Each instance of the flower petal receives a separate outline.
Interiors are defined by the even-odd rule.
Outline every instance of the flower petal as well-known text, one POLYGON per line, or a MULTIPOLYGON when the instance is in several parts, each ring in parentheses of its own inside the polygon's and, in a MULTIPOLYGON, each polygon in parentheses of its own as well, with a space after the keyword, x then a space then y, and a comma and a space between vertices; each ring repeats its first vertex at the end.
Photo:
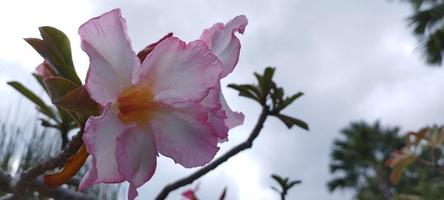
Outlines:
POLYGON ((79 29, 79 33, 81 37, 81 44, 82 48, 88 55, 90 59, 90 64, 86 80, 86 87, 93 99, 103 105, 115 99, 119 95, 122 90, 131 84, 133 69, 140 63, 136 55, 133 51, 126 30, 126 25, 125 21, 122 17, 119 9, 115 9, 100 16, 92 19, 82 25, 79 29))
POLYGON ((239 112, 235 112, 231 110, 231 109, 228 105, 224 97, 222 91, 220 94, 220 97, 222 108, 224 111, 226 115, 225 123, 228 128, 230 129, 243 124, 244 118, 244 117, 243 113, 239 112))
POLYGON ((208 96, 203 99, 200 103, 203 107, 207 109, 208 113, 208 123, 213 131, 219 139, 219 141, 224 141, 227 139, 228 135, 228 128, 225 123, 226 115, 223 109, 222 108, 220 98, 220 87, 219 85, 216 87, 211 89, 209 92, 208 96))
POLYGON ((117 139, 117 151, 116 153, 118 165, 118 169, 121 175, 130 183, 130 187, 128 195, 128 199, 134 199, 138 194, 136 189, 148 181, 154 173, 156 168, 157 150, 154 141, 154 137, 148 129, 149 128, 143 129, 138 126, 134 126, 126 129, 124 131, 117 139))
POLYGON ((230 21, 225 25, 221 23, 214 24, 211 28, 204 30, 199 40, 202 40, 206 43, 211 52, 216 55, 223 65, 223 70, 221 76, 221 78, 232 72, 239 59, 239 54, 241 45, 239 40, 235 34, 236 32, 243 33, 248 22, 247 18, 243 15, 241 15, 236 17, 230 21))
POLYGON ((209 117, 209 121, 212 121, 212 127, 219 127, 218 132, 218 137, 223 140, 227 137, 224 137, 222 126, 220 124, 220 119, 222 118, 224 119, 224 123, 228 129, 230 129, 243 124, 244 119, 244 115, 241 113, 232 111, 228 105, 221 91, 220 84, 210 90, 208 95, 200 104, 209 110, 210 114, 209 117), (223 114, 219 114, 222 110, 223 114))
POLYGON ((176 162, 187 168, 201 166, 212 160, 219 149, 217 146, 217 138, 215 133, 212 133, 207 121, 208 119, 206 109, 197 104, 192 104, 185 107, 179 108, 166 108, 164 111, 156 113, 150 123, 155 137, 158 150, 161 154, 171 158, 176 162))
POLYGON ((80 189, 84 189, 93 184, 100 183, 118 183, 124 181, 117 168, 116 151, 116 139, 121 132, 126 128, 115 113, 110 110, 110 105, 108 104, 105 108, 101 116, 89 118, 86 123, 83 138, 83 140, 86 145, 87 150, 92 156, 92 166, 89 170, 88 176, 84 176, 80 185, 80 189))
POLYGON ((201 100, 208 94, 208 90, 213 87, 218 83, 220 73, 222 69, 220 61, 210 52, 202 41, 195 41, 187 44, 175 37, 169 37, 158 44, 150 54, 146 58, 142 64, 138 78, 135 82, 138 84, 142 83, 148 85, 153 90, 154 100, 168 104, 172 104, 180 102, 196 102, 201 100))

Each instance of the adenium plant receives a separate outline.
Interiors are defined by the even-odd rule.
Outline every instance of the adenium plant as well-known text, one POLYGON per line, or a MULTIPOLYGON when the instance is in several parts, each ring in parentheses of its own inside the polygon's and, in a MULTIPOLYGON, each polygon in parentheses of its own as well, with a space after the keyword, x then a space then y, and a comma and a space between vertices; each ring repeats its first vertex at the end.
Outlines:
MULTIPOLYGON (((252 147, 253 142, 258 136, 268 116, 278 117, 289 129, 295 126, 308 130, 308 126, 304 121, 282 113, 284 109, 302 96, 301 92, 289 96, 285 95, 284 90, 273 81, 274 68, 268 66, 262 74, 255 73, 257 84, 232 84, 228 86, 238 91, 239 95, 252 99, 261 105, 262 111, 255 126, 246 141, 237 145, 209 164, 219 150, 218 143, 227 141, 229 129, 241 125, 244 120, 244 115, 230 109, 222 93, 220 80, 233 71, 238 61, 241 45, 236 33, 243 33, 248 22, 246 17, 242 15, 236 17, 226 23, 217 23, 203 31, 199 39, 187 43, 169 33, 156 42, 149 45, 136 54, 133 49, 126 31, 126 23, 119 9, 114 9, 88 21, 79 28, 82 49, 88 54, 90 62, 85 84, 78 77, 72 59, 69 40, 64 33, 52 27, 47 26, 38 28, 42 38, 28 38, 24 39, 43 57, 43 62, 37 66, 34 76, 50 98, 53 105, 48 105, 37 95, 20 83, 13 81, 8 83, 36 105, 39 112, 43 114, 40 120, 43 126, 58 129, 62 137, 62 151, 55 156, 35 165, 19 175, 15 181, 8 177, 4 180, 0 176, 0 181, 10 182, 6 191, 19 198, 42 173, 45 187, 57 187, 66 183, 74 177, 87 160, 90 167, 82 178, 78 186, 81 191, 95 184, 129 182, 128 199, 135 199, 138 194, 137 189, 152 177, 156 169, 157 156, 161 154, 170 158, 184 167, 189 168, 206 165, 188 176, 166 186, 155 199, 165 199, 170 192, 191 183, 220 165, 238 153, 252 147), (72 139, 68 138, 68 133, 73 130, 79 131, 72 139)), ((53 193, 51 197, 60 197, 64 195, 80 195, 69 193, 53 193)), ((195 194, 190 189, 187 194, 195 194)), ((220 198, 225 197, 225 189, 220 198)))
POLYGON ((226 104, 220 89, 220 79, 226 76, 235 67, 239 56, 240 44, 234 33, 244 31, 247 21, 246 16, 238 16, 226 24, 218 24, 204 31, 200 39, 187 44, 176 37, 166 37, 155 45, 145 58, 139 59, 133 51, 127 34, 125 21, 122 17, 120 10, 116 9, 90 20, 79 28, 83 48, 90 58, 90 65, 87 76, 85 86, 92 99, 101 106, 101 115, 89 118, 86 123, 83 138, 87 151, 91 156, 92 166, 82 180, 80 186, 81 190, 97 183, 119 183, 127 180, 130 184, 128 198, 133 200, 137 195, 136 189, 148 181, 155 172, 158 153, 171 158, 177 163, 187 168, 201 166, 211 161, 219 149, 217 142, 227 140, 228 129, 242 123, 244 117, 239 113, 233 113, 226 104))

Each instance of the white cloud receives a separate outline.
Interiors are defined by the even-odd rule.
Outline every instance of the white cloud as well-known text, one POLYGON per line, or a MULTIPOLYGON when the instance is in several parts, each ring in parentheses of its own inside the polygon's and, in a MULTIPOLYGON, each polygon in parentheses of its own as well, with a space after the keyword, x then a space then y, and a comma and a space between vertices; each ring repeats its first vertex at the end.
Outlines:
MULTIPOLYGON (((307 94, 287 110, 287 114, 294 115, 308 122, 312 128, 308 134, 296 128, 289 131, 276 121, 269 121, 252 149, 229 161, 203 179, 199 193, 203 199, 213 199, 216 191, 204 188, 223 187, 222 179, 233 185, 228 185, 228 194, 243 199, 278 199, 267 187, 272 181, 268 178, 271 173, 283 174, 293 179, 302 179, 303 183, 290 193, 290 199, 346 199, 351 196, 349 192, 329 194, 325 185, 329 178, 328 166, 331 143, 340 128, 346 126, 349 121, 361 119, 370 120, 377 119, 414 130, 423 123, 440 121, 444 108, 439 100, 444 97, 438 93, 443 89, 442 69, 428 69, 420 59, 420 54, 415 50, 416 41, 409 32, 405 18, 410 11, 406 5, 388 1, 332 1, 312 0, 298 1, 286 0, 208 1, 198 0, 182 1, 178 0, 162 1, 117 1, 95 2, 85 0, 77 1, 10 1, 0 8, 0 24, 3 28, 0 37, 0 61, 6 61, 25 68, 29 73, 42 60, 21 38, 30 36, 38 37, 37 26, 50 25, 61 29, 67 33, 71 40, 76 64, 84 76, 88 61, 81 49, 76 29, 88 19, 116 7, 122 8, 124 16, 127 20, 129 34, 136 50, 158 39, 166 33, 171 32, 187 41, 196 39, 203 29, 215 22, 228 20, 239 14, 246 14, 250 21, 244 36, 240 36, 242 44, 240 61, 237 68, 223 83, 246 83, 254 81, 252 71, 260 71, 267 65, 277 66, 276 81, 284 87, 288 93, 302 91, 307 94), (257 195, 257 198, 251 198, 247 195, 257 195)), ((169 159, 161 158, 159 162, 158 169, 153 179, 141 188, 141 199, 151 199, 162 186, 192 171, 175 165, 169 159)), ((230 141, 221 147, 224 152, 244 139, 255 122, 259 107, 248 100, 237 97, 233 91, 225 90, 233 108, 243 111, 247 117, 246 125, 230 132, 230 141)), ((171 196, 177 199, 180 195, 179 191, 171 196)), ((11 76, 0 76, 2 80, 11 76)))

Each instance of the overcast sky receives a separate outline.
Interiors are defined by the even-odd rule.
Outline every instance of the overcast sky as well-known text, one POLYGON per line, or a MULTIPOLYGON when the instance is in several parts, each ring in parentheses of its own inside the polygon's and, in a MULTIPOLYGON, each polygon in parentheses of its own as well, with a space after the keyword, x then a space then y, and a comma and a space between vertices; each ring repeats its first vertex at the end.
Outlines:
MULTIPOLYGON (((229 199, 279 199, 269 186, 274 184, 269 175, 275 173, 304 181, 289 192, 289 199, 319 200, 328 199, 349 199, 351 195, 347 192, 336 192, 330 195, 325 184, 331 177, 328 170, 329 156, 333 139, 338 137, 338 130, 355 120, 364 120, 372 122, 378 119, 384 124, 402 126, 402 131, 415 130, 424 125, 440 123, 444 108, 440 100, 444 98, 442 91, 444 86, 443 69, 426 67, 422 62, 415 38, 411 36, 405 19, 411 11, 408 5, 396 1, 378 0, 286 0, 249 0, 245 1, 233 0, 218 1, 196 0, 183 1, 179 0, 155 1, 141 0, 122 3, 124 1, 52 1, 46 0, 34 1, 14 0, 0 5, 0 80, 1 110, 5 110, 13 103, 19 101, 23 107, 33 108, 5 85, 5 81, 15 79, 28 82, 29 86, 34 84, 29 74, 42 59, 21 38, 38 36, 37 27, 45 25, 54 26, 66 32, 71 40, 75 63, 83 78, 88 65, 88 57, 81 51, 77 29, 84 21, 115 8, 121 8, 128 25, 129 35, 136 52, 170 31, 187 42, 198 38, 202 30, 217 22, 225 22, 238 14, 245 14, 250 20, 245 32, 240 38, 242 45, 240 60, 234 72, 223 80, 224 85, 231 83, 247 83, 255 81, 252 72, 263 70, 265 66, 277 66, 276 82, 284 87, 287 93, 304 92, 305 96, 287 109, 287 114, 303 119, 310 124, 310 133, 297 128, 289 130, 275 119, 270 119, 251 149, 236 156, 200 180, 199 196, 203 199, 214 199, 227 186, 229 199)), ((224 92, 230 105, 236 110, 242 111, 246 116, 245 124, 231 131, 229 141, 221 145, 219 155, 244 140, 255 123, 260 107, 246 99, 238 97, 234 91, 225 88, 224 92)), ((139 199, 152 199, 164 185, 184 176, 192 171, 175 164, 172 160, 161 156, 154 177, 140 189, 139 199)), ((169 197, 176 200, 186 188, 181 188, 169 197)))

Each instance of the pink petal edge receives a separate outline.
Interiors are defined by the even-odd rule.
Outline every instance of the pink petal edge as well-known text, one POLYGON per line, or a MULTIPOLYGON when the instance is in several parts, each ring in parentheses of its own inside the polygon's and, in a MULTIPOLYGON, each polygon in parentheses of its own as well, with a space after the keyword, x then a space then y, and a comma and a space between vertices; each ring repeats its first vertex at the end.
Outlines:
POLYGON ((219 60, 223 63, 223 70, 221 75, 221 79, 226 76, 233 71, 239 59, 239 56, 241 45, 239 40, 235 34, 237 32, 243 34, 248 23, 248 19, 243 15, 239 15, 231 20, 225 25, 221 23, 216 23, 210 28, 204 30, 200 37, 200 40, 204 41, 207 45, 212 53, 217 56, 219 60))
POLYGON ((217 57, 210 53, 207 47, 203 42, 198 40, 187 44, 176 37, 169 37, 158 44, 150 54, 146 58, 142 64, 140 70, 139 75, 133 82, 136 84, 145 84, 150 86, 153 90, 154 100, 170 105, 177 103, 192 102, 199 102, 208 95, 209 90, 217 85, 219 81, 219 77, 223 67, 217 57))
POLYGON ((158 113, 150 122, 156 141, 156 143, 159 153, 163 155, 171 158, 176 162, 187 168, 202 166, 211 161, 219 149, 217 145, 218 139, 209 126, 208 122, 208 114, 205 108, 198 104, 192 104, 182 107, 173 107, 165 110, 165 112, 158 113))
POLYGON ((117 138, 117 149, 116 154, 118 165, 118 172, 131 184, 128 193, 128 199, 134 199, 138 195, 137 188, 147 182, 153 175, 156 169, 157 157, 157 151, 154 139, 154 137, 148 127, 142 128, 138 126, 131 126, 124 130, 117 138))
POLYGON ((92 158, 92 165, 86 176, 84 176, 81 182, 81 189, 85 189, 93 184, 100 183, 119 183, 125 180, 118 171, 117 166, 117 162, 115 154, 116 150, 116 139, 121 132, 125 129, 125 125, 122 124, 116 115, 110 109, 109 103, 105 108, 101 116, 94 117, 90 117, 86 123, 83 138, 85 144, 88 152, 92 158))
POLYGON ((116 9, 91 19, 82 25, 79 29, 79 34, 81 37, 81 47, 88 55, 90 59, 90 63, 86 79, 86 89, 95 101, 103 105, 116 99, 122 90, 131 84, 133 69, 140 65, 140 61, 132 49, 131 42, 127 34, 127 29, 125 20, 122 16, 120 9, 116 9))

